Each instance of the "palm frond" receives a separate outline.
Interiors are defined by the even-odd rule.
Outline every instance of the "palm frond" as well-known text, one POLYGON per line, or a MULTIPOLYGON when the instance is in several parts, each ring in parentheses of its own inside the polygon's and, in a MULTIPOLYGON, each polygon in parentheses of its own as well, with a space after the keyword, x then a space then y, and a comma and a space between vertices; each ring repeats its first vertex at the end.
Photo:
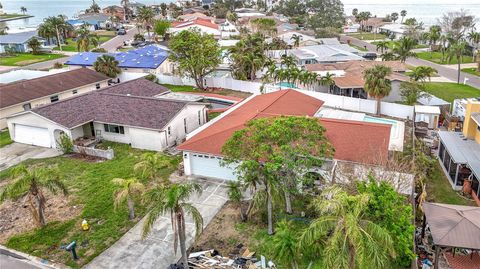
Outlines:
POLYGON ((196 207, 195 208, 192 204, 186 203, 181 204, 181 206, 185 211, 186 212, 192 216, 195 225, 196 231, 196 237, 198 237, 201 233, 203 229, 203 218, 201 214, 196 207))

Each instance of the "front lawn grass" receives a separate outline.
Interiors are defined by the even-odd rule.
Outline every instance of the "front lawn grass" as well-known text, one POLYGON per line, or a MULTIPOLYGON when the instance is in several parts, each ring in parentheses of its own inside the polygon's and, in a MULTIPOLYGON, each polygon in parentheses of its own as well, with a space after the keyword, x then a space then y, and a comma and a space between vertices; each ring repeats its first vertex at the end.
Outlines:
POLYGON ((480 76, 480 71, 477 70, 477 68, 464 68, 460 70, 463 72, 468 73, 473 75, 480 76))
MULTIPOLYGON (((450 62, 448 62, 445 58, 442 62, 442 53, 440 52, 430 52, 426 51, 424 52, 418 52, 416 53, 418 58, 429 61, 439 64, 456 64, 458 63, 456 57, 452 58, 450 62)), ((463 55, 461 63, 472 63, 472 57, 467 55, 463 55)))
POLYGON ((6 130, 0 131, 0 148, 10 144, 13 142, 10 137, 10 135, 8 129, 4 129, 6 130))
POLYGON ((387 36, 378 33, 376 34, 368 32, 363 32, 359 33, 350 33, 346 35, 349 36, 362 40, 382 40, 387 38, 387 36))
MULTIPOLYGON (((146 212, 146 208, 137 204, 135 209, 137 218, 133 221, 128 220, 128 211, 125 204, 115 211, 113 204, 113 194, 116 187, 112 182, 112 178, 128 178, 134 176, 133 165, 138 162, 138 157, 146 151, 133 149, 128 145, 109 142, 104 142, 105 145, 113 148, 115 153, 115 159, 101 162, 91 162, 80 159, 63 156, 53 158, 24 161, 25 165, 48 165, 58 167, 61 176, 70 191, 69 201, 72 206, 79 206, 83 208, 81 213, 75 218, 68 220, 49 222, 46 227, 10 237, 5 246, 43 258, 63 263, 75 268, 79 268, 89 262, 119 239, 122 235, 135 225, 146 212), (77 241, 77 252, 80 259, 75 262, 71 259, 71 254, 59 248, 73 241, 77 241), (81 223, 83 219, 87 220, 91 226, 89 231, 85 232, 81 230, 81 223)), ((162 177, 168 177, 175 169, 180 161, 179 157, 169 157, 173 167, 161 171, 162 177)), ((7 176, 7 172, 3 171, 0 175, 2 182, 7 176)), ((144 182, 147 186, 149 182, 144 182)))
POLYGON ((478 89, 468 85, 454 83, 442 82, 431 82, 426 84, 426 91, 433 95, 442 99, 448 102, 453 102, 454 99, 476 97, 480 96, 480 89, 478 89))
POLYGON ((351 44, 349 44, 349 46, 361 51, 367 51, 369 50, 364 47, 358 46, 351 44))
POLYGON ((64 57, 64 55, 60 54, 40 54, 34 55, 30 53, 15 53, 14 55, 10 56, 4 56, 0 57, 0 65, 7 66, 23 66, 35 63, 47 61, 56 59, 64 57))
MULTIPOLYGON (((62 45, 62 51, 77 52, 77 42, 71 38, 68 38, 65 45, 62 45)), ((98 41, 99 45, 100 45, 113 38, 115 36, 113 36, 109 34, 107 35, 98 35, 99 39, 98 41)), ((95 48, 95 46, 91 45, 89 46, 89 50, 91 50, 95 48)), ((53 49, 55 50, 60 50, 60 48, 58 46, 53 49)))
POLYGON ((173 92, 193 92, 204 93, 202 92, 219 94, 221 95, 230 96, 242 98, 246 98, 251 95, 251 93, 236 91, 237 90, 223 89, 216 89, 213 91, 204 91, 196 88, 196 87, 184 85, 160 84, 168 88, 173 92))
POLYGON ((438 161, 435 161, 434 170, 427 178, 426 184, 427 198, 428 201, 432 201, 438 203, 474 206, 475 203, 460 196, 457 191, 453 190, 450 184, 448 179, 442 170, 438 161))
MULTIPOLYGON (((387 45, 389 49, 393 49, 394 48, 396 43, 398 42, 394 41, 387 41, 387 45)), ((426 48, 428 48, 428 45, 418 44, 414 46, 415 49, 426 48)), ((376 41, 374 42, 370 43, 374 45, 380 44, 379 43, 380 41, 376 41)))

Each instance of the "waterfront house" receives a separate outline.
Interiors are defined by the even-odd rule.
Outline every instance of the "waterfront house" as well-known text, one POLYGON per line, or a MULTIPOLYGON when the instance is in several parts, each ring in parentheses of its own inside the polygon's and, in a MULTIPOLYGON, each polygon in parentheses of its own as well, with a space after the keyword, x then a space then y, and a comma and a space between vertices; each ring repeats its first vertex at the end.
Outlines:
POLYGON ((47 46, 47 41, 43 38, 38 35, 37 31, 24 31, 26 32, 21 32, 3 35, 0 35, 0 53, 12 52, 23 53, 30 52, 31 50, 27 44, 31 39, 36 38, 40 42, 42 46, 47 46))

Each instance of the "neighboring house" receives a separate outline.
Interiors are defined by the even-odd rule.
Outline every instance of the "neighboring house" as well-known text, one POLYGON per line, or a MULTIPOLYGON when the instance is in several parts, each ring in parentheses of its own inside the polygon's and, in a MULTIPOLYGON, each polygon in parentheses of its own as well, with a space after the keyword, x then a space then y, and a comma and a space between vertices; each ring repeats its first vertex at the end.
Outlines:
POLYGON ((65 68, 61 68, 63 69, 51 69, 47 71, 35 70, 22 69, 18 69, 10 71, 3 73, 0 74, 0 85, 5 84, 11 83, 17 81, 24 80, 28 80, 40 77, 48 76, 54 74, 69 71, 69 69, 65 68))
POLYGON ((46 147, 56 147, 60 134, 65 133, 76 143, 91 140, 101 139, 128 144, 135 148, 160 151, 180 143, 186 135, 207 122, 206 103, 200 103, 162 99, 157 97, 170 91, 167 88, 142 78, 109 87, 99 91, 92 92, 20 113, 8 117, 8 123, 11 139, 16 142, 46 147))
MULTIPOLYGON (((80 28, 85 26, 89 31, 94 31, 98 29, 97 26, 94 25, 87 22, 83 20, 72 19, 70 20, 66 20, 66 23, 70 24, 74 29, 75 30, 81 29, 80 28)), ((72 33, 71 33, 72 35, 74 34, 72 33)))
POLYGON ((80 21, 87 24, 93 25, 96 30, 101 29, 106 29, 108 25, 107 23, 110 19, 110 15, 99 13, 89 13, 85 14, 80 14, 76 20, 80 21))
POLYGON ((480 100, 467 100, 463 129, 463 132, 438 131, 440 141, 438 153, 438 159, 443 170, 453 188, 457 190, 462 189, 465 181, 469 181, 473 190, 471 194, 479 203, 480 191, 480 105, 480 100))
POLYGON ((173 35, 184 30, 191 30, 195 28, 196 29, 200 30, 200 32, 213 35, 214 37, 218 39, 221 37, 221 33, 219 25, 209 20, 209 19, 198 18, 193 20, 187 21, 182 21, 172 22, 171 29, 170 27, 169 32, 173 35))
POLYGON ((378 28, 380 33, 384 34, 389 37, 395 37, 392 39, 398 39, 404 36, 407 31, 407 26, 403 24, 397 23, 393 23, 389 24, 386 24, 378 28))
POLYGON ((0 129, 6 128, 6 117, 19 112, 26 111, 47 104, 55 102, 77 95, 107 87, 109 78, 102 74, 86 68, 82 68, 23 81, 18 81, 0 86, 0 129))
MULTIPOLYGON (((113 56, 119 63, 119 67, 125 71, 129 71, 149 73, 170 73, 174 65, 168 61, 168 52, 166 48, 156 45, 149 45, 147 46, 125 52, 111 53, 106 54, 113 56)), ((105 54, 106 53, 85 52, 81 52, 71 57, 65 64, 67 65, 88 67, 92 67, 97 58, 105 54)))
MULTIPOLYGON (((231 166, 223 166, 221 149, 234 132, 242 129, 249 120, 259 118, 284 115, 289 116, 306 116, 313 117, 323 105, 323 101, 306 95, 294 90, 282 90, 271 93, 250 97, 188 136, 187 141, 176 148, 183 151, 184 169, 186 175, 234 180, 237 178, 234 172, 235 168, 231 166)), ((320 122, 326 129, 326 136, 335 149, 334 160, 372 164, 379 164, 388 158, 388 150, 391 125, 333 119, 327 119, 321 118, 320 122)))
POLYGON ((0 35, 0 53, 4 53, 10 51, 22 53, 30 52, 31 50, 27 45, 30 40, 34 38, 38 39, 42 46, 47 46, 47 41, 43 38, 39 37, 37 31, 28 31, 24 32, 21 32, 4 35, 0 35))
POLYGON ((453 103, 452 116, 456 116, 457 117, 462 121, 465 119, 466 110, 467 106, 468 103, 473 101, 480 100, 480 96, 476 98, 469 98, 455 99, 453 103))
POLYGON ((240 34, 235 25, 227 20, 224 21, 224 22, 220 24, 221 35, 222 39, 225 38, 229 38, 232 36, 237 36, 240 34))
POLYGON ((110 17, 116 17, 120 19, 121 20, 125 20, 125 11, 123 7, 115 5, 113 5, 102 9, 102 12, 110 17))
POLYGON ((269 51, 267 52, 269 56, 278 59, 280 59, 282 55, 286 54, 293 57, 295 60, 297 65, 304 66, 304 65, 320 63, 332 63, 352 61, 357 61, 366 60, 362 57, 362 53, 358 50, 345 44, 341 44, 339 45, 317 45, 305 47, 296 48, 287 50, 281 50, 269 51))
MULTIPOLYGON (((308 35, 304 33, 295 31, 291 31, 281 34, 277 35, 276 38, 277 38, 284 41, 287 45, 294 47, 295 43, 294 35, 295 36, 299 36, 299 47, 302 47, 318 45, 340 45, 340 43, 337 38, 315 38, 314 36, 308 35)), ((269 38, 266 42, 271 42, 273 38, 269 38)))
POLYGON ((214 21, 216 19, 212 17, 211 17, 199 12, 193 12, 195 13, 184 14, 177 17, 178 20, 181 21, 190 21, 195 20, 199 18, 201 19, 205 19, 210 21, 214 21))
POLYGON ((347 62, 333 63, 315 64, 305 65, 306 69, 310 71, 315 72, 323 76, 327 74, 333 74, 334 85, 330 86, 318 86, 315 91, 323 92, 327 92, 332 94, 359 98, 366 99, 372 99, 364 90, 364 86, 365 82, 363 78, 363 71, 376 65, 382 65, 390 67, 393 72, 388 78, 391 80, 392 89, 389 95, 383 98, 382 101, 393 102, 402 101, 400 86, 401 82, 410 80, 404 73, 407 71, 406 65, 398 61, 384 61, 380 62, 376 61, 349 61, 347 62))

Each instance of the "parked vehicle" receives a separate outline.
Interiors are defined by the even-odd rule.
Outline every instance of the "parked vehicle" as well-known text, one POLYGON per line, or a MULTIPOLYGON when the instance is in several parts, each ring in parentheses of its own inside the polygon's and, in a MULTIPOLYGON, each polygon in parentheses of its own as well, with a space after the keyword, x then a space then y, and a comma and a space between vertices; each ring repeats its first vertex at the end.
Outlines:
POLYGON ((122 29, 117 30, 117 35, 125 35, 126 34, 126 30, 124 28, 122 29))

